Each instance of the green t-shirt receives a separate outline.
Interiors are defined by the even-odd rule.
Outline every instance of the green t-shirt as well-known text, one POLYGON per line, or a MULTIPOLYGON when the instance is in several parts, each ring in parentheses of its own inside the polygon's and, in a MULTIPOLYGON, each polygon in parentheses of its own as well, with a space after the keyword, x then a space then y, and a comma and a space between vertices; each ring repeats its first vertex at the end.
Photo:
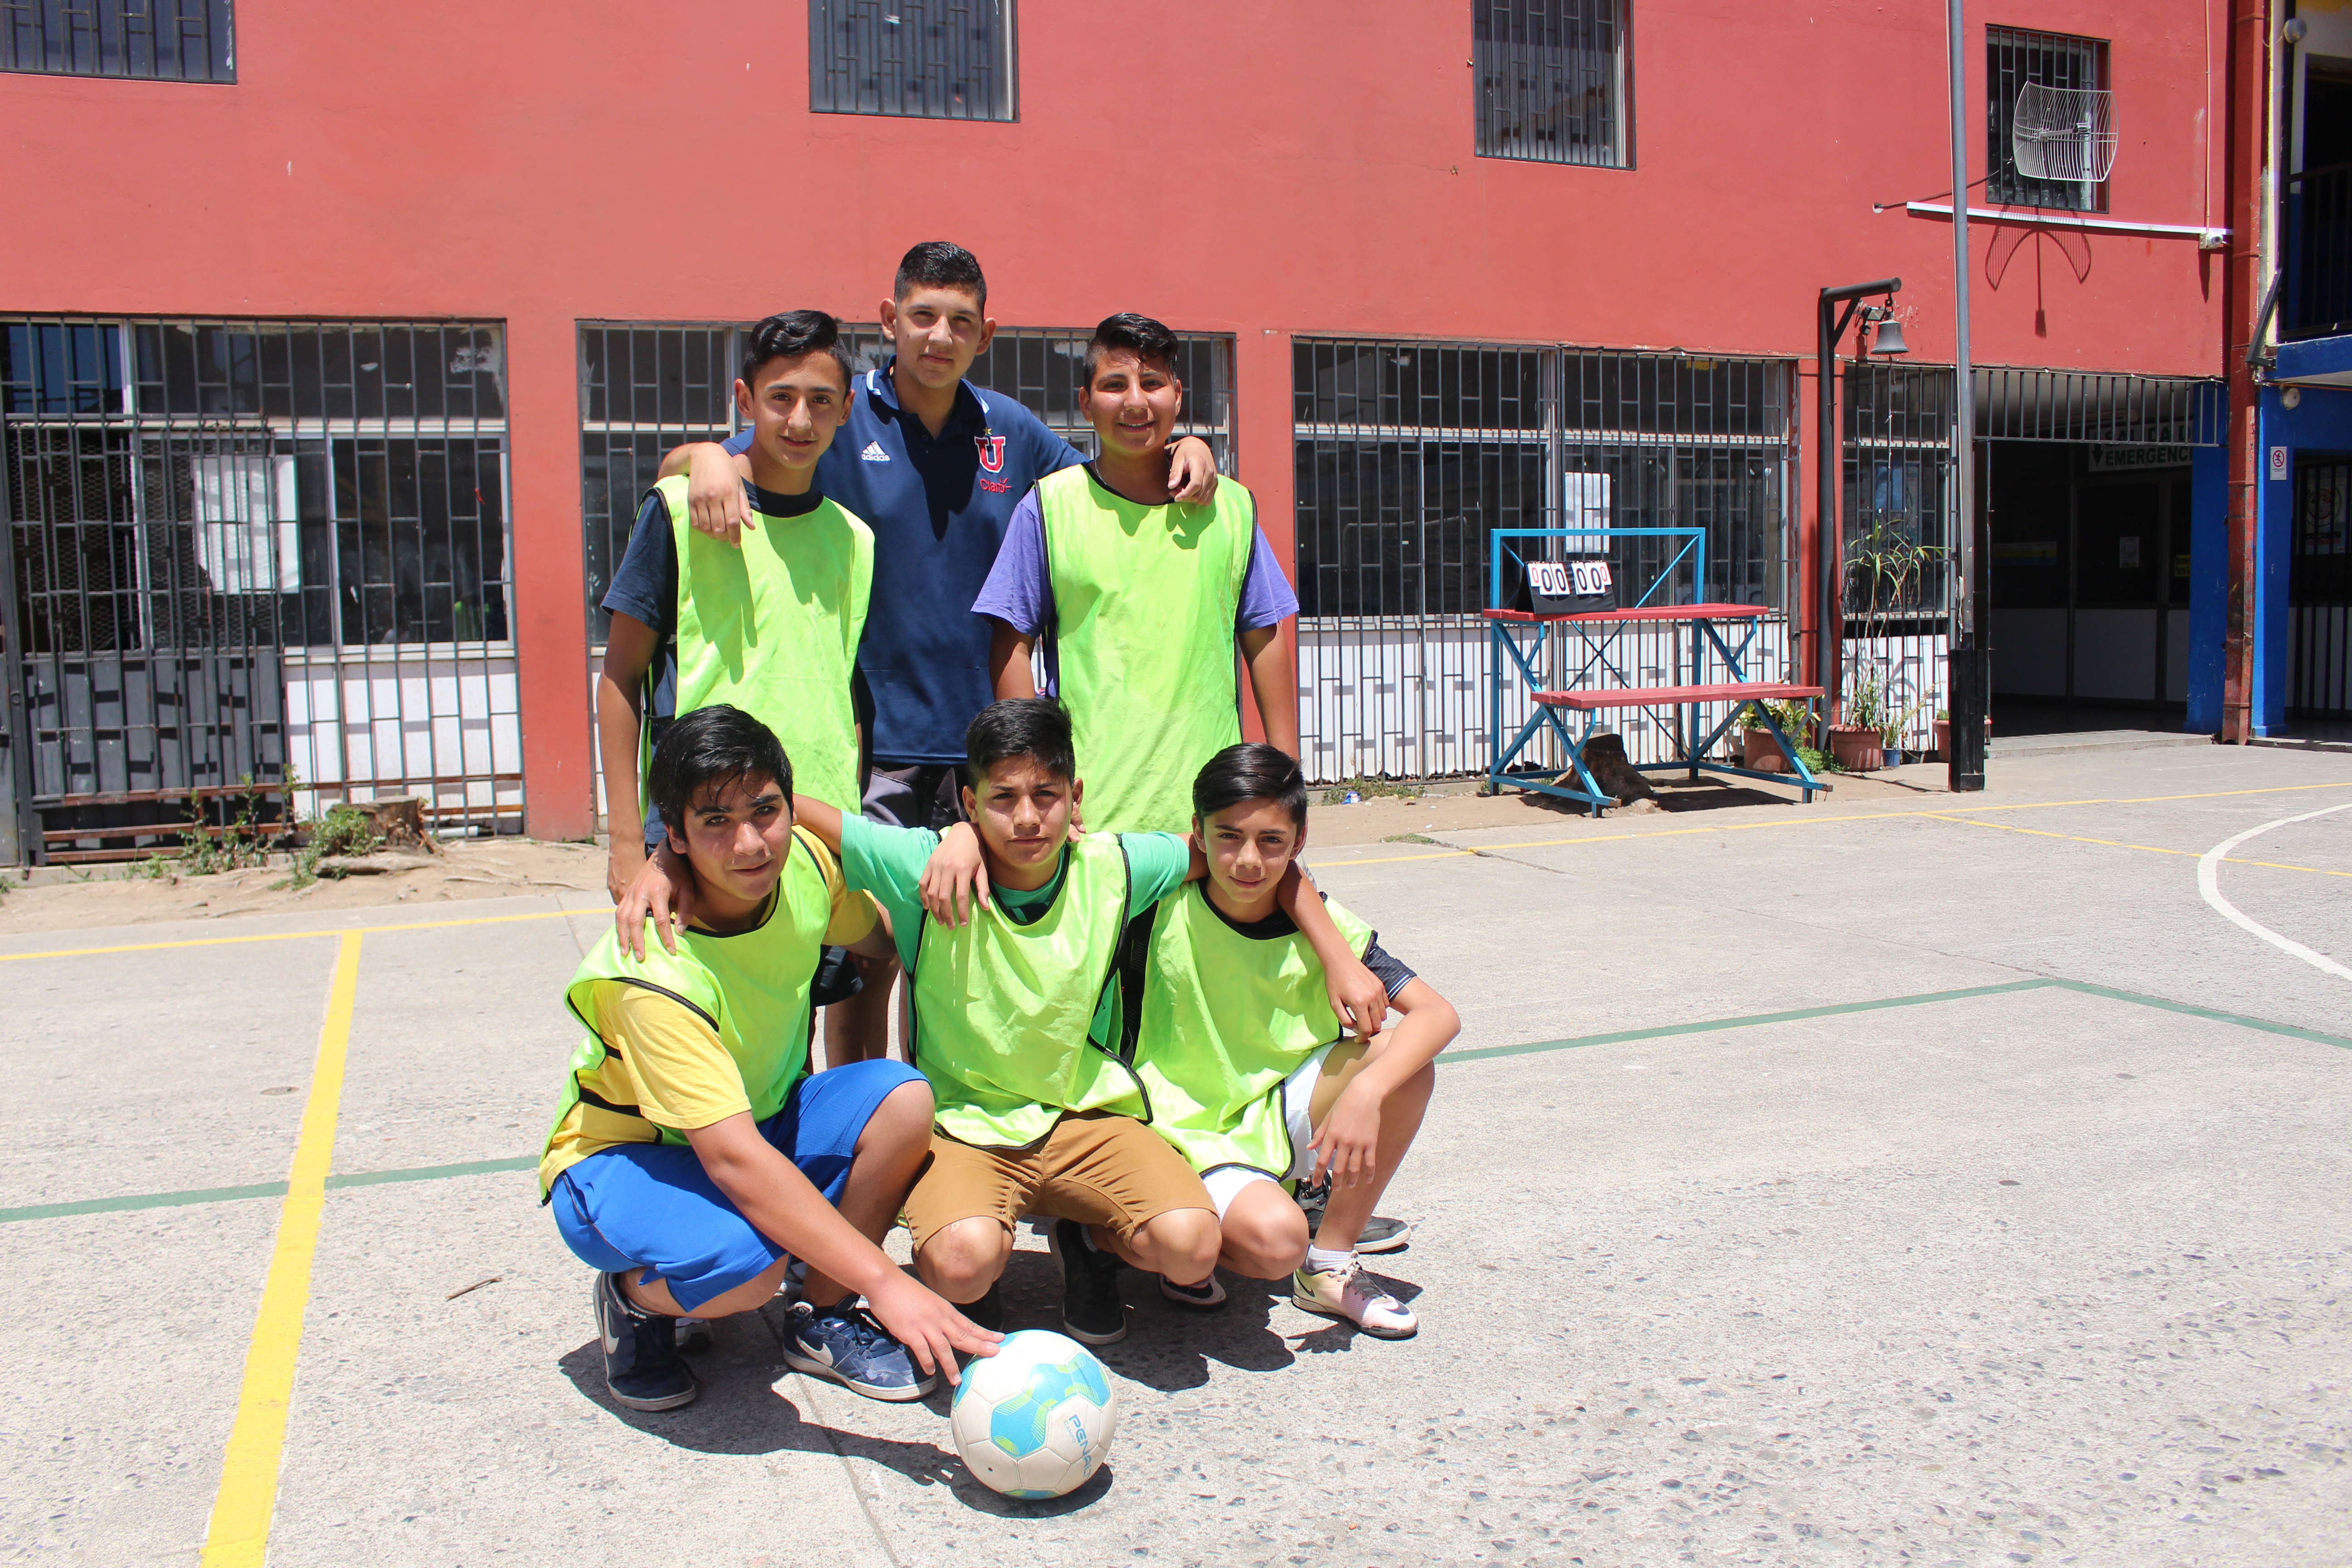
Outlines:
MULTIPOLYGON (((922 912, 919 889, 923 871, 942 836, 930 829, 898 827, 844 814, 841 830, 841 866, 849 886, 870 893, 889 915, 901 963, 912 970, 922 912)), ((1119 836, 1131 869, 1128 917, 1131 919, 1184 884, 1191 868, 1191 846, 1183 837, 1167 833, 1127 833, 1119 836)), ((992 886, 991 897, 1014 924, 1025 924, 1054 900, 1067 869, 1066 848, 1052 879, 1036 889, 1020 890, 992 886)))

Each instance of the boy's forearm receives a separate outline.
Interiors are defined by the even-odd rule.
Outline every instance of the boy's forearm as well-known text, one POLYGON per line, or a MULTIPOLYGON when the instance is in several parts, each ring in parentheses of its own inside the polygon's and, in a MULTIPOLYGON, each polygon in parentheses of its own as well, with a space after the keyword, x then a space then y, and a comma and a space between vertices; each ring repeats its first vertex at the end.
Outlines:
POLYGON ((1018 630, 1006 622, 992 617, 991 647, 991 668, 993 694, 998 700, 1036 697, 1032 659, 1034 637, 1018 630))
POLYGON ((809 828, 836 857, 841 852, 842 814, 838 808, 814 797, 794 794, 793 804, 795 824, 809 828))
POLYGON ((606 827, 611 843, 642 842, 644 827, 638 773, 639 742, 642 722, 638 694, 643 683, 625 689, 609 669, 600 673, 596 705, 598 742, 606 794, 606 827))
POLYGON ((1277 626, 1257 628, 1243 634, 1242 646, 1249 670, 1252 689, 1267 742, 1296 759, 1298 755, 1297 692, 1294 660, 1277 626))
POLYGON ((739 1150, 730 1146, 709 1147, 697 1142, 697 1152, 714 1184, 761 1234, 856 1296, 877 1287, 898 1268, 882 1249, 856 1230, 791 1162, 760 1140, 768 1158, 752 1150, 739 1150))
POLYGON ((1406 1011, 1398 1023, 1370 1050, 1355 1081, 1370 1093, 1384 1100, 1420 1069, 1433 1062, 1459 1032, 1459 1019, 1452 1005, 1417 981, 1405 988, 1407 995, 1392 999, 1391 1005, 1406 1011), (1423 997, 1408 999, 1416 985, 1429 994, 1423 997))
POLYGON ((1343 961, 1358 963, 1358 957, 1336 926, 1312 884, 1295 863, 1286 869, 1277 892, 1277 904, 1305 936, 1318 957, 1327 967, 1343 961))
POLYGON ((725 449, 720 443, 700 442, 686 442, 671 448, 664 457, 657 470, 657 479, 690 475, 694 454, 698 447, 714 447, 723 453, 725 449))

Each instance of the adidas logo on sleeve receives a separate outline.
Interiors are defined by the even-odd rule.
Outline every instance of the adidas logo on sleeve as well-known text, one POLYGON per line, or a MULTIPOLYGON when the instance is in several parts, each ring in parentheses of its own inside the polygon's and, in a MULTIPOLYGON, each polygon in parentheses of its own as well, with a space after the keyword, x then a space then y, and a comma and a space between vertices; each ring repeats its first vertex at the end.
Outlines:
POLYGON ((887 462, 890 460, 889 456, 877 440, 869 442, 860 454, 862 460, 868 462, 887 462))

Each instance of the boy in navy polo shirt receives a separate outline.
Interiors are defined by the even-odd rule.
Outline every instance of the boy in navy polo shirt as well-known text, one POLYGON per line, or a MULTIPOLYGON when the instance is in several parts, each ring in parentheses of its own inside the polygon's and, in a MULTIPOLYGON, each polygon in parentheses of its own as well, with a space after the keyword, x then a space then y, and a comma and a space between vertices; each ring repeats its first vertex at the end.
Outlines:
MULTIPOLYGON (((1015 507, 1041 477, 1086 461, 1086 456, 1013 399, 962 380, 994 333, 982 268, 967 249, 945 241, 917 244, 903 258, 879 319, 896 351, 888 364, 858 375, 848 418, 817 468, 817 488, 874 531, 873 589, 857 668, 874 707, 867 724, 873 766, 863 813, 887 825, 940 829, 961 817, 959 773, 971 719, 995 700, 990 668, 991 623, 971 610, 992 568, 1015 507)), ((689 473, 689 509, 697 529, 735 542, 745 519, 738 456, 749 448, 747 432, 724 444, 688 443, 667 455, 661 474, 689 473)), ((856 1037, 869 1058, 883 1051, 893 963, 859 961, 866 984, 856 1037)), ((1209 445, 1190 436, 1175 443, 1171 494, 1189 503, 1209 500, 1217 483, 1209 445)))

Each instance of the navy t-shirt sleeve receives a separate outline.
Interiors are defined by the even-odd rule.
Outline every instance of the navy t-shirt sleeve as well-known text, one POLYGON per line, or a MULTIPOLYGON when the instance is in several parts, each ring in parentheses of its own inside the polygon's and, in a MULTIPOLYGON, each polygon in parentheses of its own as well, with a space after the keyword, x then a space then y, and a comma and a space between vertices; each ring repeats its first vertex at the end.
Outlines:
POLYGON ((1038 491, 1033 488, 1015 507, 992 570, 971 608, 974 614, 994 616, 1006 622, 1024 636, 1036 637, 1052 624, 1054 609, 1038 491))
POLYGON ((1393 999, 1417 977, 1417 973, 1381 947, 1375 931, 1370 939, 1361 961, 1369 971, 1383 984, 1389 996, 1393 999))
POLYGON ((626 549, 601 605, 606 611, 628 616, 656 631, 666 644, 676 632, 678 573, 675 539, 667 510, 659 494, 649 490, 638 514, 626 549))
POLYGON ((751 426, 745 426, 722 443, 723 449, 734 456, 741 456, 749 452, 753 442, 754 429, 751 426))

